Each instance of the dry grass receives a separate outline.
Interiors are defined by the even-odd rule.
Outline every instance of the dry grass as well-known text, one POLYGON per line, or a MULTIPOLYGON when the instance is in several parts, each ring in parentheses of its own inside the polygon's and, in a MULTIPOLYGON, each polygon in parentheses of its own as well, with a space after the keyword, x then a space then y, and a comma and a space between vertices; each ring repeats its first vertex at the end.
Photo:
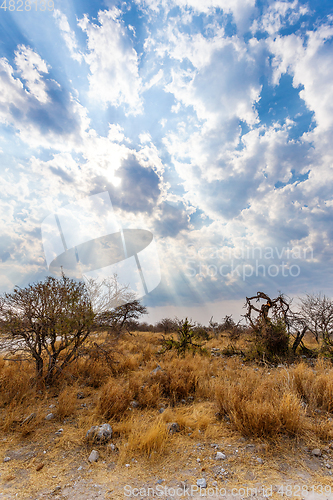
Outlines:
MULTIPOLYGON (((55 403, 55 412, 60 421, 69 417, 76 422, 77 434, 67 441, 83 446, 85 432, 90 426, 105 422, 110 422, 120 443, 120 457, 122 461, 133 455, 155 456, 167 451, 172 443, 180 437, 191 439, 199 437, 201 432, 212 437, 226 431, 248 437, 270 439, 288 435, 291 439, 304 437, 313 441, 333 439, 333 425, 329 418, 333 410, 333 369, 330 363, 319 360, 314 367, 304 362, 280 368, 259 366, 254 362, 244 362, 237 356, 231 358, 190 355, 180 359, 173 352, 158 355, 160 334, 140 333, 133 337, 126 336, 108 343, 107 335, 93 341, 103 343, 103 350, 97 347, 92 355, 81 357, 62 374, 56 385, 40 395, 33 385, 34 365, 29 363, 7 362, 0 358, 0 429, 21 436, 31 435, 35 429, 52 425, 44 420, 50 402, 55 403), (166 430, 166 423, 174 421, 180 425, 181 433, 170 437, 166 430), (22 427, 22 421, 32 412, 37 415, 22 427), (84 391, 85 399, 77 399, 77 393, 84 391), (153 373, 158 363, 163 369, 153 373), (162 406, 166 409, 161 415, 157 410, 162 406)), ((218 347, 222 350, 231 341, 227 336, 209 340, 207 347, 218 347)), ((246 348, 246 339, 240 339, 237 348, 246 348)))
POLYGON ((77 412, 77 397, 78 389, 75 385, 70 387, 66 386, 60 393, 58 397, 58 404, 56 413, 59 419, 63 419, 70 416, 75 416, 77 412))
POLYGON ((12 403, 20 404, 32 398, 35 393, 35 389, 33 386, 32 382, 35 372, 33 364, 26 362, 12 362, 6 361, 0 358, 0 406, 5 406, 12 403))
POLYGON ((319 360, 314 370, 303 363, 295 367, 286 368, 282 370, 274 369, 255 369, 251 366, 243 367, 241 371, 234 367, 234 369, 227 368, 216 387, 216 399, 221 416, 228 416, 235 429, 245 436, 268 437, 275 437, 280 434, 287 434, 291 436, 318 435, 323 439, 330 439, 333 435, 333 426, 324 415, 320 424, 317 418, 311 420, 309 410, 313 412, 320 410, 328 412, 332 410, 332 395, 333 371, 332 366, 319 360), (308 401, 308 406, 305 404, 304 400, 308 401))
POLYGON ((294 387, 297 392, 310 409, 314 410, 319 409, 323 411, 332 412, 333 410, 333 371, 330 364, 326 361, 320 359, 316 364, 313 370, 308 368, 305 363, 301 363, 291 372, 294 380, 294 387))
POLYGON ((149 419, 148 422, 143 420, 133 419, 129 427, 130 431, 128 434, 127 442, 122 446, 119 457, 120 463, 124 463, 127 460, 136 456, 142 456, 148 458, 161 458, 167 449, 170 442, 170 436, 163 419, 159 418, 149 419))
POLYGON ((95 412, 106 420, 114 419, 118 420, 122 417, 128 408, 132 395, 128 387, 128 383, 111 377, 108 382, 101 389, 95 412))

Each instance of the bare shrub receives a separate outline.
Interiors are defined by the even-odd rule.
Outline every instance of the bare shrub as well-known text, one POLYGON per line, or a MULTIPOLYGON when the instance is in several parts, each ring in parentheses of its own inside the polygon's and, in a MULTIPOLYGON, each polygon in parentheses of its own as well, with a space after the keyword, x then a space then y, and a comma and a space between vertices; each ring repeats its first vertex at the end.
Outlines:
POLYGON ((75 359, 79 348, 90 334, 94 316, 88 294, 83 283, 67 278, 63 273, 60 279, 48 276, 44 281, 30 285, 25 288, 16 287, 12 294, 5 293, 2 298, 0 310, 0 319, 2 320, 3 342, 9 341, 13 352, 28 352, 35 362, 36 378, 49 384, 57 374, 75 359))
POLYGON ((246 297, 246 302, 247 312, 245 316, 253 329, 254 339, 258 355, 273 360, 280 356, 288 355, 289 343, 290 310, 289 303, 282 293, 274 299, 262 292, 257 292, 257 295, 252 297, 246 297), (253 302, 259 302, 264 299, 266 303, 259 304, 260 307, 256 307, 253 302), (270 309, 272 312, 272 318, 267 317, 270 309), (253 313, 257 313, 257 317, 253 318, 253 313))

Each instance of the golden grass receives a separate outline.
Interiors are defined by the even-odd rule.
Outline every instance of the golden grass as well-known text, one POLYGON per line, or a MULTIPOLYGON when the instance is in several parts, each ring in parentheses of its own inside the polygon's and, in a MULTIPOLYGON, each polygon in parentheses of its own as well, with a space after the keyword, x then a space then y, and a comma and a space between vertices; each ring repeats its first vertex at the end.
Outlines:
POLYGON ((32 382, 35 372, 34 366, 32 363, 24 362, 12 362, 6 361, 0 358, 0 406, 5 406, 12 403, 20 404, 29 399, 35 394, 35 389, 33 386, 32 382))
POLYGON ((318 409, 329 412, 333 412, 333 371, 331 365, 320 358, 315 365, 313 370, 308 367, 305 363, 301 363, 291 371, 294 381, 295 390, 303 399, 306 404, 313 410, 318 409))
MULTIPOLYGON (((64 371, 55 387, 40 395, 31 382, 34 375, 34 365, 26 362, 19 367, 17 362, 9 363, 0 358, 0 405, 3 409, 0 416, 0 428, 5 431, 27 435, 32 433, 46 412, 45 408, 52 397, 56 402, 56 415, 61 420, 70 417, 76 420, 81 433, 77 444, 84 442, 84 431, 89 426, 109 421, 117 431, 120 439, 126 439, 127 452, 122 451, 124 457, 135 450, 146 456, 158 450, 166 450, 172 439, 165 432, 167 422, 177 421, 181 428, 181 434, 197 437, 202 432, 212 436, 229 422, 229 431, 249 437, 269 439, 284 435, 324 441, 333 437, 332 422, 328 419, 333 410, 333 369, 330 363, 320 360, 312 367, 304 362, 282 368, 257 366, 255 362, 243 362, 239 356, 218 358, 188 354, 182 359, 172 352, 158 355, 160 334, 142 332, 130 337, 126 335, 108 342, 107 334, 93 340, 104 344, 103 350, 96 348, 94 355, 81 357, 64 371), (137 417, 143 413, 154 412, 155 418, 144 423, 137 417), (21 423, 30 411, 37 415, 22 430, 21 423), (78 400, 77 393, 83 391, 87 398, 78 400), (110 346, 109 358, 105 357, 106 345, 110 346), (156 411, 162 406, 167 409, 161 415, 156 411), (152 373, 159 363, 162 370, 152 373), (89 403, 87 407, 81 408, 84 401, 89 403), (139 405, 130 405, 134 400, 139 405), (220 420, 215 416, 218 411, 220 420)), ((218 347, 222 350, 230 341, 228 336, 208 341, 206 347, 218 347)), ((238 347, 246 345, 246 339, 240 339, 238 347)))
POLYGON ((66 386, 60 393, 58 397, 58 404, 56 413, 59 419, 63 419, 70 416, 75 416, 77 412, 78 401, 77 398, 78 389, 76 385, 70 387, 66 386))
POLYGON ((124 446, 122 446, 119 457, 120 463, 124 463, 128 459, 137 456, 142 456, 148 458, 161 458, 161 457, 167 449, 170 441, 170 436, 166 425, 161 418, 156 418, 150 421, 133 421, 128 435, 128 439, 124 446))
POLYGON ((120 381, 114 378, 110 378, 106 384, 101 389, 96 409, 96 413, 107 420, 113 419, 121 419, 128 408, 131 400, 132 395, 128 388, 128 383, 125 381, 120 381))

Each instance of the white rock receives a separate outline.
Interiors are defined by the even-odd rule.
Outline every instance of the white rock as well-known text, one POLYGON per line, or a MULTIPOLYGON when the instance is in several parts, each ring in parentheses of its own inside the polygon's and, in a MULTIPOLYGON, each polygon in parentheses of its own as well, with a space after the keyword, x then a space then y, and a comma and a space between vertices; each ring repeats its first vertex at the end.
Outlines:
POLYGON ((90 463, 94 462, 98 462, 97 461, 99 458, 99 452, 96 450, 92 450, 91 454, 90 454, 88 459, 90 463))
POLYGON ((226 457, 226 455, 221 452, 217 452, 216 457, 215 455, 215 460, 219 460, 227 458, 226 457))
POLYGON ((11 459, 11 458, 7 456, 8 457, 5 457, 3 461, 5 462, 9 462, 11 459))
POLYGON ((56 416, 52 413, 48 413, 50 414, 46 415, 45 419, 48 420, 50 420, 54 418, 56 416))
POLYGON ((197 486, 201 488, 206 488, 207 486, 207 484, 205 478, 200 478, 202 479, 197 479, 197 486))
POLYGON ((322 455, 321 450, 317 448, 318 449, 313 449, 311 453, 313 456, 320 456, 322 455))
POLYGON ((257 458, 257 462, 260 464, 263 464, 263 460, 261 458, 257 458))
POLYGON ((87 431, 86 436, 86 440, 98 443, 107 442, 111 439, 112 435, 112 428, 109 423, 108 425, 107 423, 99 426, 93 426, 87 431))

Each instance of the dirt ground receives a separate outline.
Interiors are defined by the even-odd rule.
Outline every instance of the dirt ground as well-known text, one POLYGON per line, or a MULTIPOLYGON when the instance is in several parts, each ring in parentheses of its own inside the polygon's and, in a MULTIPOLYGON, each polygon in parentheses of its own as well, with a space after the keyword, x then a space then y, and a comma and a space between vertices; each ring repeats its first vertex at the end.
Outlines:
POLYGON ((321 450, 322 456, 314 456, 305 443, 292 442, 287 438, 278 444, 255 441, 223 432, 220 439, 213 441, 203 436, 186 436, 180 433, 173 436, 172 446, 163 457, 133 458, 126 463, 120 463, 118 451, 112 451, 106 445, 74 446, 70 438, 66 443, 66 436, 72 436, 72 423, 64 424, 62 435, 55 435, 59 425, 55 422, 50 424, 49 433, 24 439, 5 437, 0 444, 0 500, 26 500, 44 499, 65 500, 119 499, 128 498, 162 498, 166 500, 177 498, 196 498, 207 497, 212 499, 223 498, 274 498, 333 499, 333 444, 321 450), (96 463, 89 463, 88 458, 92 449, 98 450, 101 456, 96 463), (207 487, 200 490, 197 484, 197 479, 205 479, 207 487), (217 450, 225 455, 224 459, 216 460, 217 450))

